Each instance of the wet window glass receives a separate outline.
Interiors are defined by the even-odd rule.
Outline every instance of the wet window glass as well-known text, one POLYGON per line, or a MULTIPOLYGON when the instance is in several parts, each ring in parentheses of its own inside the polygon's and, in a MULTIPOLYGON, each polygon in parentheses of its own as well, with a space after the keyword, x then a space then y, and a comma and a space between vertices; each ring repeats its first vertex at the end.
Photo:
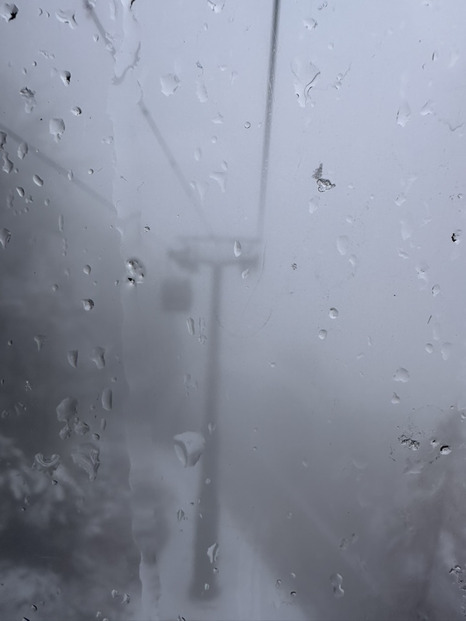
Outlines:
POLYGON ((257 621, 461 619, 466 615, 465 489, 466 331, 464 319, 465 141, 465 5, 459 0, 367 1, 178 0, 162 3, 146 0, 0 1, 0 290, 0 618, 33 621, 96 619, 102 621, 257 621))

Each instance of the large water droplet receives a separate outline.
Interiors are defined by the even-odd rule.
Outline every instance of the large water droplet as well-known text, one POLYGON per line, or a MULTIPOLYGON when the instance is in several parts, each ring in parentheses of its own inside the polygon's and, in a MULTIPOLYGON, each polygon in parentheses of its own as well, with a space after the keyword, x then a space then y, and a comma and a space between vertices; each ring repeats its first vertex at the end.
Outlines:
POLYGON ((16 17, 18 13, 18 8, 15 4, 11 3, 4 3, 0 8, 0 17, 4 19, 4 20, 8 22, 14 20, 16 17))
POLYGON ((94 301, 91 299, 84 299, 81 301, 85 311, 89 311, 93 309, 94 307, 94 301))
POLYGON ((0 231, 0 245, 5 249, 7 244, 10 242, 11 238, 11 232, 9 229, 5 228, 1 228, 0 231))
POLYGON ((49 123, 49 131, 52 136, 56 142, 60 141, 62 137, 65 130, 65 124, 62 118, 52 118, 49 123))
POLYGON ((188 431, 177 435, 173 437, 175 453, 184 467, 190 467, 195 465, 201 457, 205 447, 205 439, 203 435, 197 432, 188 431))
POLYGON ((76 398, 68 397, 63 399, 56 408, 56 412, 58 421, 63 422, 68 422, 72 418, 77 417, 77 411, 78 403, 76 398))
POLYGON ((166 97, 173 95, 179 87, 180 81, 179 77, 174 74, 170 73, 166 74, 160 78, 161 87, 161 91, 166 97))
POLYGON ((440 454, 445 455, 449 455, 452 451, 449 445, 442 445, 440 448, 440 454))
POLYGON ((13 169, 14 164, 13 163, 8 157, 8 153, 4 152, 2 154, 2 169, 4 173, 10 174, 13 169))
POLYGON ((329 316, 331 319, 335 319, 339 316, 339 312, 335 307, 331 307, 329 311, 329 316))
POLYGON ((408 370, 404 368, 400 367, 395 372, 393 376, 393 380, 397 382, 405 383, 409 381, 410 377, 408 370))
POLYGON ((59 10, 55 13, 57 20, 61 23, 69 25, 71 29, 76 28, 77 24, 74 11, 70 10, 59 10))
POLYGON ((53 454, 48 458, 44 457, 43 453, 37 453, 34 458, 33 468, 42 472, 46 472, 51 473, 57 468, 60 463, 60 456, 57 454, 53 454))
POLYGON ((87 473, 91 481, 95 480, 100 463, 99 457, 100 453, 99 449, 90 443, 86 443, 81 445, 78 449, 72 452, 71 455, 73 462, 87 473))

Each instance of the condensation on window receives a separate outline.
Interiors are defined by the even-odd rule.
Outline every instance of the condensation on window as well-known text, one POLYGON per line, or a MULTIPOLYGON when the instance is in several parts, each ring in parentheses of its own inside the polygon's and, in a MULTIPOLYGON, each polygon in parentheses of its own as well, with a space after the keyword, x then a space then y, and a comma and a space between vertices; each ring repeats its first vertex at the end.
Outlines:
POLYGON ((462 619, 465 615, 464 499, 466 335, 463 318, 464 143, 465 45, 461 25, 466 12, 461 1, 426 0, 381 2, 198 0, 159 3, 146 0, 50 0, 46 3, 0 1, 1 80, 0 123, 0 495, 0 618, 26 620, 177 621, 288 621, 370 619, 462 619))

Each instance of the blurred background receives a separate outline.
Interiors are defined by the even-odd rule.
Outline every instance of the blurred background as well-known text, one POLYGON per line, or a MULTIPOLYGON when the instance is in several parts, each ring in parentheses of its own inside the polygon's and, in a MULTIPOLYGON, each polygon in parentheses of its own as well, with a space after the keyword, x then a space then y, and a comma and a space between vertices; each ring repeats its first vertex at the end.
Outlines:
POLYGON ((461 26, 466 10, 461 0, 376 1, 182 0, 159 4, 145 0, 49 0, 44 3, 0 2, 0 290, 0 542, 0 616, 4 619, 134 621, 280 621, 388 619, 462 619, 466 614, 465 488, 466 342, 464 272, 465 44, 461 26))

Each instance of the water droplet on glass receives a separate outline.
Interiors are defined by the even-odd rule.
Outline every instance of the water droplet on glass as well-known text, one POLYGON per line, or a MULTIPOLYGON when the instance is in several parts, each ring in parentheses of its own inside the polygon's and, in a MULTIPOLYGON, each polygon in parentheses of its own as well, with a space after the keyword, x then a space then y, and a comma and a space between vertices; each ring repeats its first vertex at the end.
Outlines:
POLYGON ((81 445, 78 449, 72 452, 71 455, 73 462, 87 473, 89 477, 89 480, 94 481, 97 475, 97 472, 100 465, 100 459, 99 461, 100 450, 90 443, 86 443, 81 445))
POLYGON ((2 169, 6 174, 10 174, 13 169, 13 162, 9 159, 8 154, 8 153, 4 152, 2 154, 2 169))
POLYGON ((191 336, 194 336, 195 332, 195 323, 193 318, 191 317, 189 317, 186 321, 188 332, 191 336))
POLYGON ((461 238, 462 232, 461 230, 456 230, 451 236, 451 240, 455 243, 459 243, 461 238))
POLYGON ((316 20, 312 18, 306 18, 308 19, 304 19, 303 22, 304 27, 308 30, 312 30, 316 28, 318 24, 316 20))
POLYGON ((442 445, 440 448, 440 454, 444 455, 448 455, 452 452, 451 448, 447 445, 442 445))
POLYGON ((397 124, 401 126, 401 127, 405 127, 408 122, 410 118, 411 114, 410 108, 407 102, 403 102, 399 109, 398 108, 397 117, 396 115, 397 124))
POLYGON ((145 274, 145 270, 144 266, 140 260, 135 258, 130 258, 125 263, 128 280, 133 284, 141 284, 144 280, 145 274))
POLYGON ((80 116, 82 113, 82 109, 80 107, 76 106, 71 109, 71 113, 76 116, 80 116))
POLYGON ((309 202, 308 206, 309 210, 309 213, 312 214, 316 212, 318 208, 318 203, 317 199, 310 199, 309 202))
POLYGON ((442 358, 444 361, 448 360, 451 354, 452 350, 452 343, 446 342, 447 343, 443 343, 440 350, 442 358))
POLYGON ((66 397, 60 402, 56 408, 57 420, 61 422, 67 422, 71 419, 77 417, 77 410, 78 404, 77 399, 70 397, 66 397))
POLYGON ((251 123, 249 122, 245 122, 244 124, 244 128, 247 129, 249 129, 251 127, 251 123))
POLYGON ((205 438, 201 433, 188 431, 177 435, 173 437, 175 453, 184 467, 193 466, 198 462, 205 448, 205 438))
POLYGON ((419 450, 420 444, 420 442, 410 437, 403 434, 399 438, 400 443, 411 450, 415 451, 419 450))
POLYGON ((174 74, 170 73, 166 74, 160 78, 161 87, 161 91, 166 97, 173 95, 179 87, 180 81, 179 77, 174 74))
POLYGON ((96 367, 100 370, 104 368, 106 363, 105 358, 105 349, 102 347, 95 347, 92 351, 91 355, 90 356, 91 361, 95 363, 96 367))
POLYGON ((202 156, 202 150, 199 148, 197 148, 194 152, 194 157, 195 161, 199 162, 201 160, 202 156))
POLYGON ((60 78, 65 86, 69 86, 71 82, 71 74, 69 71, 65 70, 60 72, 60 78))
MULTIPOLYGON (((223 115, 219 113, 217 113, 216 118, 215 116, 212 120, 212 123, 217 124, 223 124, 223 115)), ((217 141, 216 139, 215 142, 217 141)))
POLYGON ((340 573, 336 573, 330 576, 330 582, 332 587, 333 593, 336 598, 340 598, 343 597, 344 593, 344 589, 342 587, 343 578, 340 573))
POLYGON ((400 367, 395 372, 393 376, 393 380, 397 382, 405 383, 409 381, 410 377, 408 370, 400 367))
POLYGON ((399 404, 400 402, 400 397, 394 392, 392 396, 391 403, 394 404, 399 404))
POLYGON ((84 266, 83 269, 84 274, 89 275, 91 272, 91 266, 87 264, 87 265, 84 266))
POLYGON ((44 183, 43 180, 39 175, 35 174, 33 176, 33 181, 37 186, 42 187, 44 183))
POLYGON ((327 330, 323 329, 320 329, 318 333, 318 338, 321 340, 325 340, 327 336, 327 330))
POLYGON ((37 349, 39 352, 42 348, 46 340, 46 339, 45 335, 37 335, 34 337, 34 341, 37 347, 37 349))
POLYGON ((213 543, 207 550, 207 555, 211 564, 217 563, 216 562, 218 557, 219 547, 218 543, 213 543))
POLYGON ((87 434, 89 432, 90 428, 88 424, 78 419, 74 421, 73 428, 74 432, 78 435, 83 436, 87 434))
POLYGON ((296 58, 292 64, 293 83, 295 95, 299 106, 304 108, 310 102, 312 106, 311 97, 311 91, 317 83, 320 71, 316 65, 309 61, 304 61, 300 58, 296 58))
POLYGON ((105 388, 102 393, 101 400, 102 405, 103 409, 107 411, 111 411, 112 409, 113 401, 113 397, 112 390, 109 388, 105 388))
POLYGON ((432 287, 432 294, 434 297, 438 295, 440 292, 440 286, 437 284, 432 287))
POLYGON ((339 311, 334 307, 333 307, 329 309, 329 317, 332 319, 336 319, 339 315, 339 311))
POLYGON ((430 354, 433 353, 434 349, 434 348, 433 344, 429 343, 428 342, 425 346, 425 351, 430 354))
POLYGON ((208 101, 208 93, 204 82, 200 80, 198 80, 196 84, 196 94, 198 99, 200 103, 204 103, 208 101))
POLYGON ((431 102, 430 100, 425 103, 420 112, 421 116, 424 116, 431 115, 434 113, 432 100, 431 102))
POLYGON ((35 96, 35 92, 27 87, 23 87, 19 92, 25 103, 25 113, 31 113, 36 105, 35 96))
POLYGON ((70 365, 74 368, 77 368, 78 358, 78 350, 69 350, 67 353, 67 360, 70 365))
POLYGON ((242 279, 244 279, 248 278, 249 274, 249 268, 246 268, 246 269, 242 271, 241 275, 242 279))
POLYGON ((18 8, 15 4, 5 3, 0 7, 0 15, 4 20, 8 22, 14 20, 16 17, 18 13, 18 8))
POLYGON ((0 245, 5 249, 7 244, 10 242, 11 238, 11 232, 9 229, 5 228, 1 228, 0 231, 0 245))
POLYGON ((91 299, 84 299, 81 301, 85 311, 89 311, 93 309, 94 307, 94 301, 91 299))
POLYGON ((349 243, 349 239, 347 236, 343 235, 337 238, 337 249, 338 251, 342 256, 347 254, 349 243))
POLYGON ((185 512, 181 509, 180 508, 177 512, 177 520, 180 521, 184 520, 185 518, 185 512))
POLYGON ((51 474, 58 466, 60 462, 60 456, 57 454, 53 454, 48 458, 44 457, 43 453, 37 453, 34 458, 33 468, 37 470, 42 472, 46 472, 51 474))
POLYGON ((220 13, 223 9, 225 5, 225 0, 207 0, 208 5, 211 10, 215 13, 220 13))
POLYGON ((61 23, 69 25, 71 29, 74 29, 77 25, 75 18, 75 13, 71 10, 58 10, 55 15, 58 21, 61 23))
POLYGON ((241 256, 242 252, 242 247, 240 242, 235 240, 233 249, 234 255, 237 258, 241 256))
POLYGON ((19 159, 23 160, 26 155, 27 155, 28 151, 28 147, 27 143, 23 142, 21 142, 18 147, 17 151, 17 155, 19 159))
POLYGON ((60 141, 62 137, 65 130, 65 124, 62 118, 52 118, 49 123, 49 132, 53 137, 56 142, 60 141))

